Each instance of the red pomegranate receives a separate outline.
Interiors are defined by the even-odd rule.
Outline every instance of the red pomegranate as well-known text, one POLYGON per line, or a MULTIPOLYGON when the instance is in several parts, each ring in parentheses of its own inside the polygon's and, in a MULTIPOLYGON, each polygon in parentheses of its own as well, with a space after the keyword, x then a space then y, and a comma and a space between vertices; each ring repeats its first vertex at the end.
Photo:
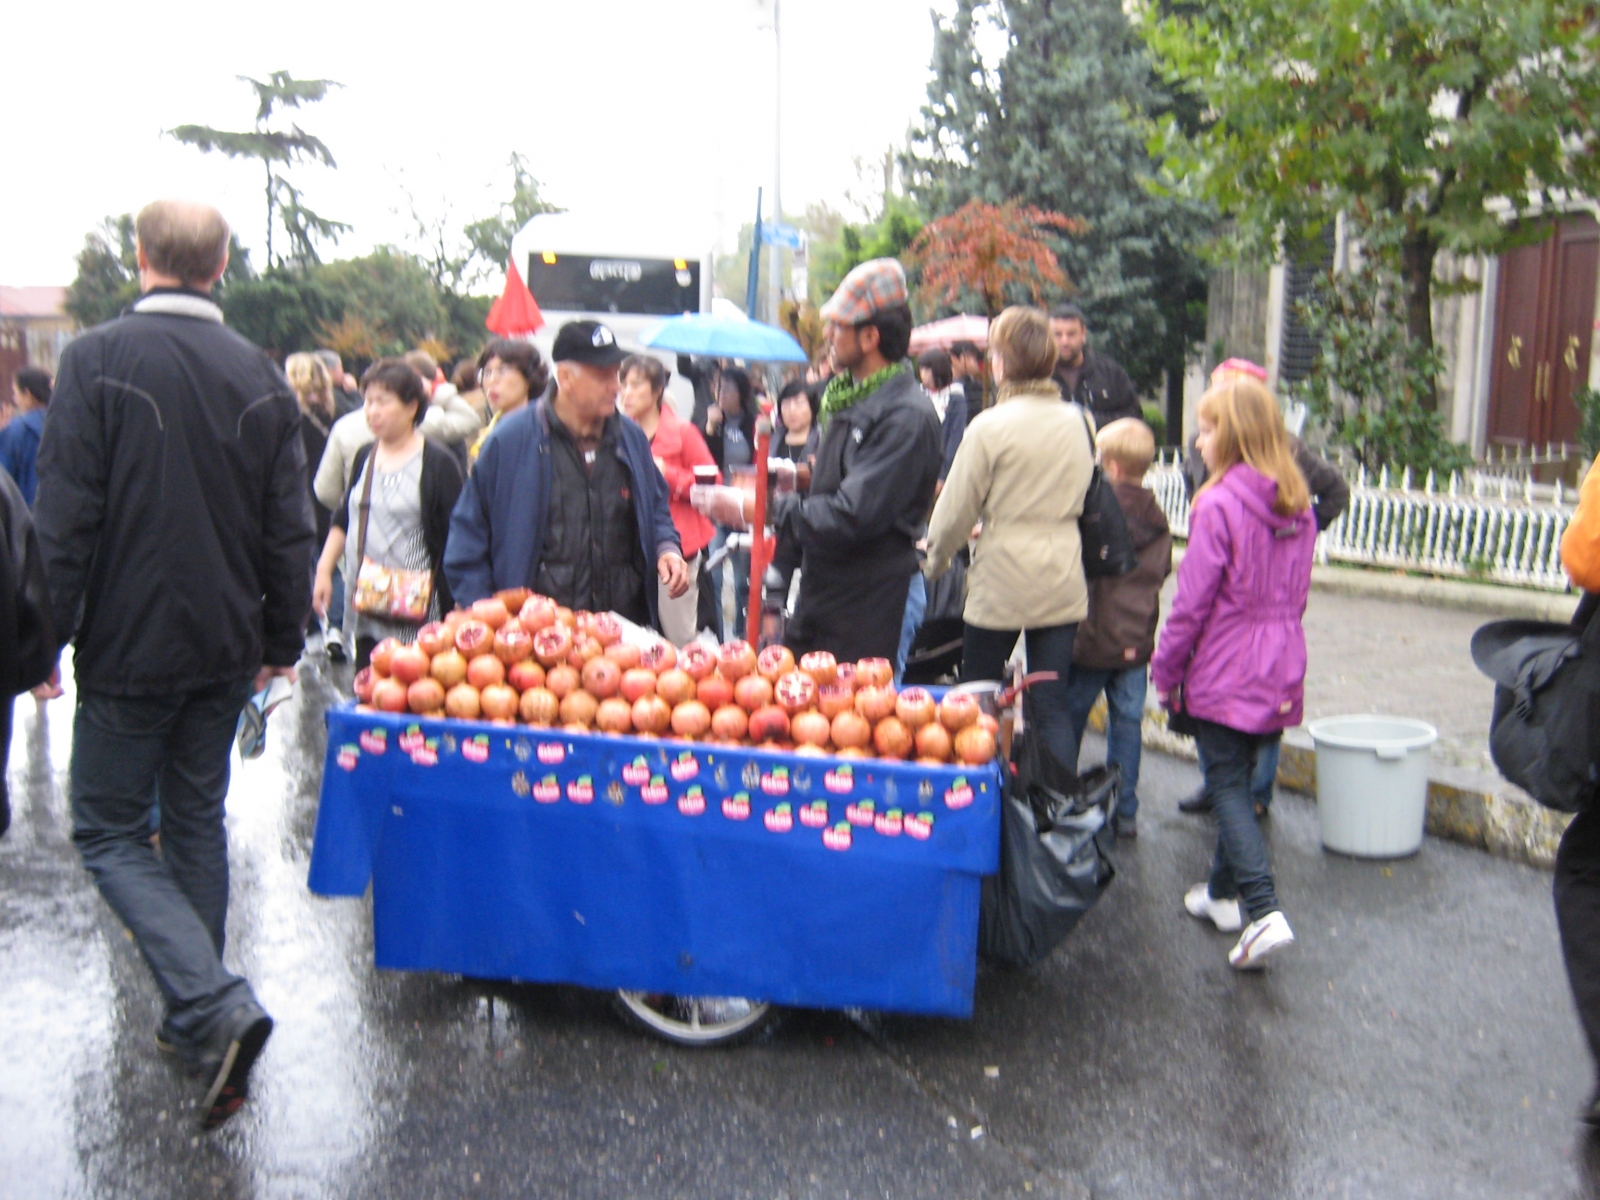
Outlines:
POLYGON ((579 725, 587 729, 592 726, 598 707, 598 702, 595 697, 580 688, 571 692, 561 700, 559 714, 564 725, 579 725))
POLYGON ((748 733, 751 740, 758 743, 766 742, 787 737, 789 733, 790 723, 789 715, 781 708, 772 704, 767 704, 752 713, 749 720, 748 733))
POLYGON ((381 711, 394 712, 407 712, 407 685, 389 677, 382 677, 374 684, 372 702, 374 706, 381 711))
POLYGON ((546 675, 544 670, 537 662, 527 659, 513 664, 508 670, 507 682, 520 693, 543 686, 546 675))
POLYGON ((370 664, 376 676, 387 677, 390 673, 390 665, 393 654, 402 645, 395 638, 385 638, 377 643, 372 652, 370 659, 370 664))
POLYGON ((639 733, 658 736, 666 732, 671 722, 672 710, 663 699, 653 693, 641 696, 632 704, 631 715, 633 726, 639 733))
POLYGON ((614 660, 624 672, 639 667, 641 663, 641 651, 639 646, 629 642, 619 641, 606 647, 606 655, 614 660))
POLYGON ((430 674, 448 689, 465 680, 468 665, 467 660, 453 646, 433 657, 430 667, 430 674))
POLYGON ((813 707, 816 703, 818 690, 815 680, 803 671, 791 670, 778 678, 774 686, 775 699, 779 705, 792 715, 813 707))
POLYGON ((897 697, 893 688, 887 685, 865 684, 857 690, 854 700, 856 710, 870 722, 875 724, 894 712, 897 697))
POLYGON ((712 730, 716 737, 725 741, 736 742, 742 741, 747 734, 749 718, 745 710, 734 704, 726 704, 714 710, 712 718, 712 730))
POLYGON ((873 745, 879 756, 894 759, 905 759, 909 757, 913 748, 913 735, 899 718, 891 715, 884 718, 875 725, 873 732, 873 745))
POLYGON ((533 637, 517 622, 511 619, 495 633, 493 645, 495 655, 508 666, 530 658, 533 652, 533 637))
POLYGON ((719 674, 710 674, 698 680, 696 688, 696 698, 706 705, 713 713, 720 708, 733 702, 734 689, 732 684, 719 674))
POLYGON ((557 605, 555 612, 557 622, 566 626, 569 630, 576 631, 577 625, 575 613, 572 609, 564 606, 557 605))
POLYGON ((455 633, 463 622, 469 618, 469 614, 464 609, 456 608, 444 616, 441 622, 450 632, 452 643, 455 633))
POLYGON ((603 654, 586 662, 581 672, 581 679, 584 688, 599 699, 603 700, 616 696, 620 688, 621 680, 621 672, 613 660, 603 654))
POLYGON ((847 750, 859 751, 870 743, 872 735, 872 726, 866 719, 853 709, 847 709, 834 717, 831 724, 831 742, 842 753, 847 750))
POLYGON ((505 603, 494 597, 477 600, 471 605, 470 612, 473 618, 483 622, 492 630, 497 630, 506 623, 510 616, 505 603))
POLYGON ((747 712, 753 712, 771 702, 773 695, 772 685, 762 676, 755 674, 747 674, 737 680, 734 686, 734 701, 747 712))
POLYGON ((353 685, 355 698, 362 704, 370 704, 375 681, 377 677, 370 667, 364 667, 354 676, 353 685))
POLYGON ((965 764, 980 765, 990 762, 996 755, 996 740, 994 735, 979 723, 962 729, 954 737, 954 753, 957 760, 965 764))
POLYGON ((572 648, 572 634, 568 627, 553 621, 533 635, 533 654, 548 670, 567 660, 572 648))
POLYGON ((632 707, 627 701, 615 696, 602 699, 597 709, 595 719, 596 728, 606 733, 619 734, 631 733, 633 729, 632 707))
POLYGON ((481 691, 488 686, 505 683, 505 665, 496 657, 491 654, 479 656, 470 660, 467 669, 467 681, 481 691))
POLYGON ((501 601, 505 606, 509 614, 518 614, 532 594, 531 590, 523 587, 516 587, 501 590, 495 593, 495 598, 501 601))
POLYGON ((580 632, 574 635, 573 645, 567 659, 570 663, 581 670, 585 664, 602 654, 603 648, 592 634, 580 632))
POLYGON ((407 690, 407 702, 411 712, 419 714, 429 713, 442 708, 445 698, 445 689, 435 678, 424 677, 412 683, 407 690))
POLYGON ((998 738, 999 730, 999 723, 997 719, 989 714, 981 711, 976 724, 980 727, 987 730, 990 734, 998 738))
POLYGON ((819 685, 817 697, 817 705, 822 714, 831 720, 841 712, 853 707, 854 698, 852 690, 847 686, 836 682, 819 685))
POLYGON ((852 662, 841 662, 836 665, 835 682, 850 689, 853 694, 859 682, 856 677, 856 665, 852 662))
POLYGON ((641 649, 640 665, 658 674, 675 667, 677 660, 677 652, 670 642, 661 639, 651 642, 641 649))
POLYGON ((953 750, 951 734, 940 722, 930 722, 916 729, 914 737, 916 753, 919 759, 929 759, 942 763, 947 762, 950 758, 953 750))
POLYGON ((838 666, 834 655, 826 651, 815 651, 802 656, 799 662, 799 668, 815 679, 819 686, 835 683, 838 666))
POLYGON ((946 693, 939 705, 939 718, 942 725, 953 734, 961 729, 977 722, 981 712, 978 702, 972 694, 952 691, 946 693))
POLYGON ((653 671, 637 666, 623 671, 620 682, 620 694, 632 703, 644 696, 655 694, 657 678, 653 671))
POLYGON ((510 720, 516 716, 519 708, 520 698, 515 690, 504 684, 492 684, 481 689, 480 700, 483 715, 493 720, 510 720))
POLYGON ((711 726, 711 715, 707 708, 697 700, 690 699, 673 707, 671 719, 672 730, 678 735, 697 739, 704 736, 711 726))
POLYGON ((795 670, 795 661, 792 652, 786 647, 780 644, 767 646, 757 657, 757 670, 770 681, 775 683, 784 675, 795 670))
POLYGON ((469 618, 458 626, 455 638, 457 649, 469 660, 477 656, 491 654, 493 649, 493 632, 487 624, 474 618, 469 618))
POLYGON ((477 719, 481 711, 479 690, 467 683, 460 683, 449 689, 445 699, 446 712, 450 717, 458 719, 477 719))
POLYGON ((692 678, 685 672, 677 668, 672 668, 662 672, 657 678, 656 691, 668 704, 674 708, 693 698, 696 693, 696 685, 692 678))
POLYGON ((852 746, 850 747, 836 748, 834 752, 836 757, 847 759, 860 759, 868 757, 865 751, 861 746, 852 746))
POLYGON ((395 650, 390 661, 390 676, 407 686, 427 676, 431 658, 419 648, 413 645, 402 645, 395 650))
POLYGON ((933 696, 923 687, 912 687, 900 692, 896 700, 895 714, 907 728, 914 732, 924 726, 935 721, 937 709, 933 696))
POLYGON ((893 682, 893 665, 885 658, 865 658, 858 661, 856 668, 856 684, 857 688, 869 685, 888 686, 893 682))
POLYGON ((703 642, 693 641, 684 647, 678 654, 677 666, 688 674, 698 683, 714 671, 717 664, 715 655, 703 642))
POLYGON ((454 645, 454 630, 442 622, 432 622, 422 626, 418 632, 416 645, 431 658, 454 645))
POLYGON ((816 710, 808 710, 797 714, 792 717, 790 725, 792 735, 797 745, 809 744, 819 747, 827 746, 831 738, 831 720, 816 710))
POLYGON ((559 715, 559 699, 545 687, 534 687, 521 696, 519 704, 519 715, 522 721, 532 726, 548 727, 554 724, 559 715))
POLYGON ((620 641, 623 635, 623 628, 617 616, 609 612, 593 613, 590 624, 590 632, 603 647, 608 647, 620 641))
POLYGON ((527 599, 519 611, 519 621, 528 632, 534 634, 556 623, 556 607, 554 602, 545 597, 534 594, 527 599))
POLYGON ((547 674, 545 686, 557 696, 558 701, 579 688, 581 681, 578 670, 569 664, 564 663, 552 668, 547 674))
POLYGON ((722 644, 717 650, 717 666, 722 675, 737 685, 737 681, 755 671, 757 666, 757 655, 748 642, 738 639, 734 639, 722 644))

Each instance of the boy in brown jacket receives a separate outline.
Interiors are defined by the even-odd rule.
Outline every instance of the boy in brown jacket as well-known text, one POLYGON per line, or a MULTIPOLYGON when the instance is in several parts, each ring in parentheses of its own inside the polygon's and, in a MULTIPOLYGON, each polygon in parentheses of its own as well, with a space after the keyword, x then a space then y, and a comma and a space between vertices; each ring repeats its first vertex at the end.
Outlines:
POLYGON ((1126 575, 1090 580, 1088 616, 1079 624, 1073 646, 1073 668, 1068 690, 1068 706, 1076 741, 1080 746, 1089 711, 1102 690, 1108 699, 1107 760, 1121 766, 1121 794, 1113 823, 1118 836, 1136 837, 1137 787, 1141 755, 1141 726, 1147 682, 1147 666, 1153 653, 1162 585, 1171 570, 1172 540, 1169 525, 1153 493, 1143 486, 1143 478, 1155 456, 1153 431, 1140 419, 1124 418, 1108 423, 1095 437, 1101 465, 1123 511, 1138 557, 1138 566, 1126 575))

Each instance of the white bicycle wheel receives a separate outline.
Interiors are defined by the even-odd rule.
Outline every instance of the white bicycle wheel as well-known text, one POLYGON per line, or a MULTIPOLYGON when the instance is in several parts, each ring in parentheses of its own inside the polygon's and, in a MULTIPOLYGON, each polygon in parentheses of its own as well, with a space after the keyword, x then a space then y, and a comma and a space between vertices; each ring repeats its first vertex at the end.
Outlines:
POLYGON ((778 1010, 767 1002, 739 997, 688 997, 656 992, 617 990, 615 1002, 618 1011, 632 1024, 657 1037, 677 1045, 692 1047, 726 1046, 750 1038, 775 1019, 778 1010))

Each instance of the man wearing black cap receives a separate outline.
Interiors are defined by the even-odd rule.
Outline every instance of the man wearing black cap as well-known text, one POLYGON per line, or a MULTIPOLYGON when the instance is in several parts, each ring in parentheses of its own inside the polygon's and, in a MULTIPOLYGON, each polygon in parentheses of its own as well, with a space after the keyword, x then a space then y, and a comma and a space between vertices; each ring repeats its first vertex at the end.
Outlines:
POLYGON ((667 490, 643 431, 617 413, 618 365, 627 357, 608 327, 593 321, 573 321, 559 330, 551 356, 556 365, 556 389, 551 395, 504 418, 484 446, 453 513, 443 564, 454 595, 463 606, 507 587, 529 587, 572 609, 613 612, 659 629, 656 578, 674 599, 688 590, 688 571, 670 514, 667 490))

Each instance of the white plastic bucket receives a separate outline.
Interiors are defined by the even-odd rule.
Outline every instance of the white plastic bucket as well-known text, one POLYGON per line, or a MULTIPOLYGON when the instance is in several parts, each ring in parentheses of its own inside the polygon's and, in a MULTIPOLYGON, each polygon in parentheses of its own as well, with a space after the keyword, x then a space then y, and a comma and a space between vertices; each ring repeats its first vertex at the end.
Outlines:
POLYGON ((1421 720, 1377 715, 1345 715, 1313 721, 1306 727, 1316 747, 1317 800, 1322 843, 1328 850, 1359 857, 1388 858, 1412 855, 1420 849, 1424 835, 1430 748, 1437 738, 1437 729, 1421 720))

